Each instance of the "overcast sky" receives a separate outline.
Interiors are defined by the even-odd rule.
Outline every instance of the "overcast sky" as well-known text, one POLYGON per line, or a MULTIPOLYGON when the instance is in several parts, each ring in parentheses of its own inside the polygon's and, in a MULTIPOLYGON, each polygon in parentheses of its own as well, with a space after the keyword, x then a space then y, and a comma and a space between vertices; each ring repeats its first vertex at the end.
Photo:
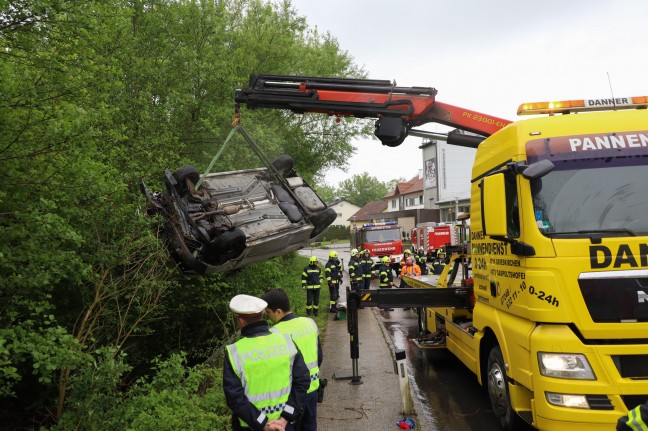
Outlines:
MULTIPOLYGON (((346 50, 367 72, 369 78, 395 80, 398 85, 432 87, 438 90, 437 100, 511 120, 517 120, 517 108, 522 102, 609 97, 612 91, 615 97, 648 95, 648 0, 545 0, 541 2, 520 0, 481 1, 477 0, 292 0, 299 15, 305 16, 310 26, 332 34, 338 41, 341 49, 346 50)), ((325 177, 331 185, 364 171, 384 182, 399 177, 412 178, 421 167, 420 138, 410 137, 398 148, 383 147, 378 140, 356 141, 357 154, 351 159, 349 171, 331 171, 325 177)), ((429 123, 420 129, 443 132, 448 128, 429 123)))

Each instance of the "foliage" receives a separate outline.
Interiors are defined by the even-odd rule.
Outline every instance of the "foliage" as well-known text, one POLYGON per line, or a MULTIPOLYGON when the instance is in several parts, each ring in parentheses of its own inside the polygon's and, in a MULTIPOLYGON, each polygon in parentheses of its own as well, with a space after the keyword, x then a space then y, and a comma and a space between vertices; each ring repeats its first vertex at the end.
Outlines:
POLYGON ((350 233, 349 228, 350 227, 338 225, 331 225, 326 231, 321 238, 322 242, 334 240, 349 240, 350 233))
POLYGON ((388 184, 382 182, 365 172, 354 175, 349 179, 343 180, 338 187, 337 191, 339 196, 343 196, 350 201, 361 207, 369 202, 381 200, 389 192, 388 184))
MULTIPOLYGON (((231 128, 233 91, 246 84, 249 73, 264 73, 362 77, 364 73, 332 36, 309 29, 288 1, 228 0, 213 2, 197 0, 0 0, 0 171, 0 381, 0 414, 7 429, 29 428, 34 423, 67 428, 157 428, 179 424, 170 416, 176 407, 178 420, 195 420, 193 428, 221 429, 217 384, 213 395, 197 386, 197 381, 216 381, 218 372, 200 367, 203 361, 235 335, 234 323, 228 320, 227 299, 238 292, 257 293, 288 283, 285 268, 295 264, 294 256, 254 265, 241 271, 202 278, 185 278, 176 271, 154 233, 155 224, 145 216, 138 184, 143 177, 155 187, 165 168, 191 164, 204 167, 231 128)), ((242 111, 242 122, 270 159, 286 152, 294 156, 297 170, 313 182, 327 167, 344 165, 353 151, 349 140, 367 132, 367 123, 338 122, 325 116, 301 116, 272 111, 242 111)), ((239 142, 232 152, 227 150, 216 169, 227 170, 258 166, 257 157, 239 142)))

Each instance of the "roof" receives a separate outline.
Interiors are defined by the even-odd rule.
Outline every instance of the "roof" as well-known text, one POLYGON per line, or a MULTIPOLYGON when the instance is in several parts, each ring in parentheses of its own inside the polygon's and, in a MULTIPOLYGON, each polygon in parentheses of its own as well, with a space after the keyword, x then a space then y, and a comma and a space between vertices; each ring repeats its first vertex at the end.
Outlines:
POLYGON ((388 205, 386 201, 374 201, 366 204, 350 217, 348 220, 369 220, 373 218, 373 215, 382 213, 386 210, 388 205))
POLYGON ((400 182, 396 184, 395 188, 388 193, 384 198, 389 198, 394 197, 399 195, 410 194, 424 191, 424 183, 423 179, 417 175, 413 178, 408 181, 404 182, 400 182))

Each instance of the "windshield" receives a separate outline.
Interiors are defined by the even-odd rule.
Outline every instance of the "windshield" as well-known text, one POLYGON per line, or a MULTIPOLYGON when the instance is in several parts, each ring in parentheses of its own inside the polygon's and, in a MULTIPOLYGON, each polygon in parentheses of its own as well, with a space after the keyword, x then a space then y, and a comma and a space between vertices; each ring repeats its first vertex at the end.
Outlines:
POLYGON ((536 222, 543 233, 548 236, 567 234, 640 235, 648 234, 648 146, 627 144, 622 134, 614 135, 617 141, 610 140, 608 135, 583 138, 577 137, 556 138, 526 143, 530 163, 542 158, 550 159, 555 165, 554 170, 540 179, 530 180, 536 222))
POLYGON ((368 243, 391 242, 400 240, 400 229, 396 228, 392 228, 390 229, 386 229, 366 231, 364 233, 364 242, 368 243))

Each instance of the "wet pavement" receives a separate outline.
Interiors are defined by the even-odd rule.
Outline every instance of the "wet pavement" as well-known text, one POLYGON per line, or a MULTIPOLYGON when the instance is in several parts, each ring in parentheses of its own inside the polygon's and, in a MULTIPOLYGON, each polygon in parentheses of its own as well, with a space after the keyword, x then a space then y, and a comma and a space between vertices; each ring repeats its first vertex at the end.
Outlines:
MULTIPOLYGON (((399 309, 388 311, 372 307, 358 310, 360 356, 357 364, 362 385, 351 385, 349 379, 336 379, 335 376, 351 375, 350 343, 346 320, 335 320, 331 313, 323 343, 324 359, 321 371, 322 377, 328 379, 324 402, 318 406, 318 428, 324 431, 353 429, 378 431, 399 429, 395 422, 406 417, 412 417, 417 424, 417 430, 442 431, 499 431, 499 424, 492 412, 488 395, 485 389, 478 384, 476 376, 454 356, 444 349, 420 349, 411 340, 416 337, 418 322, 417 311, 399 309), (393 356, 396 349, 402 349, 406 352, 410 386, 415 414, 404 415, 398 376, 395 372, 393 356)), ((328 249, 304 249, 299 253, 307 256, 316 255, 322 263, 328 259, 328 249)), ((349 247, 335 247, 347 267, 349 247)), ((341 292, 341 301, 345 301, 345 292, 341 292)), ((349 285, 347 277, 343 286, 349 285)))

